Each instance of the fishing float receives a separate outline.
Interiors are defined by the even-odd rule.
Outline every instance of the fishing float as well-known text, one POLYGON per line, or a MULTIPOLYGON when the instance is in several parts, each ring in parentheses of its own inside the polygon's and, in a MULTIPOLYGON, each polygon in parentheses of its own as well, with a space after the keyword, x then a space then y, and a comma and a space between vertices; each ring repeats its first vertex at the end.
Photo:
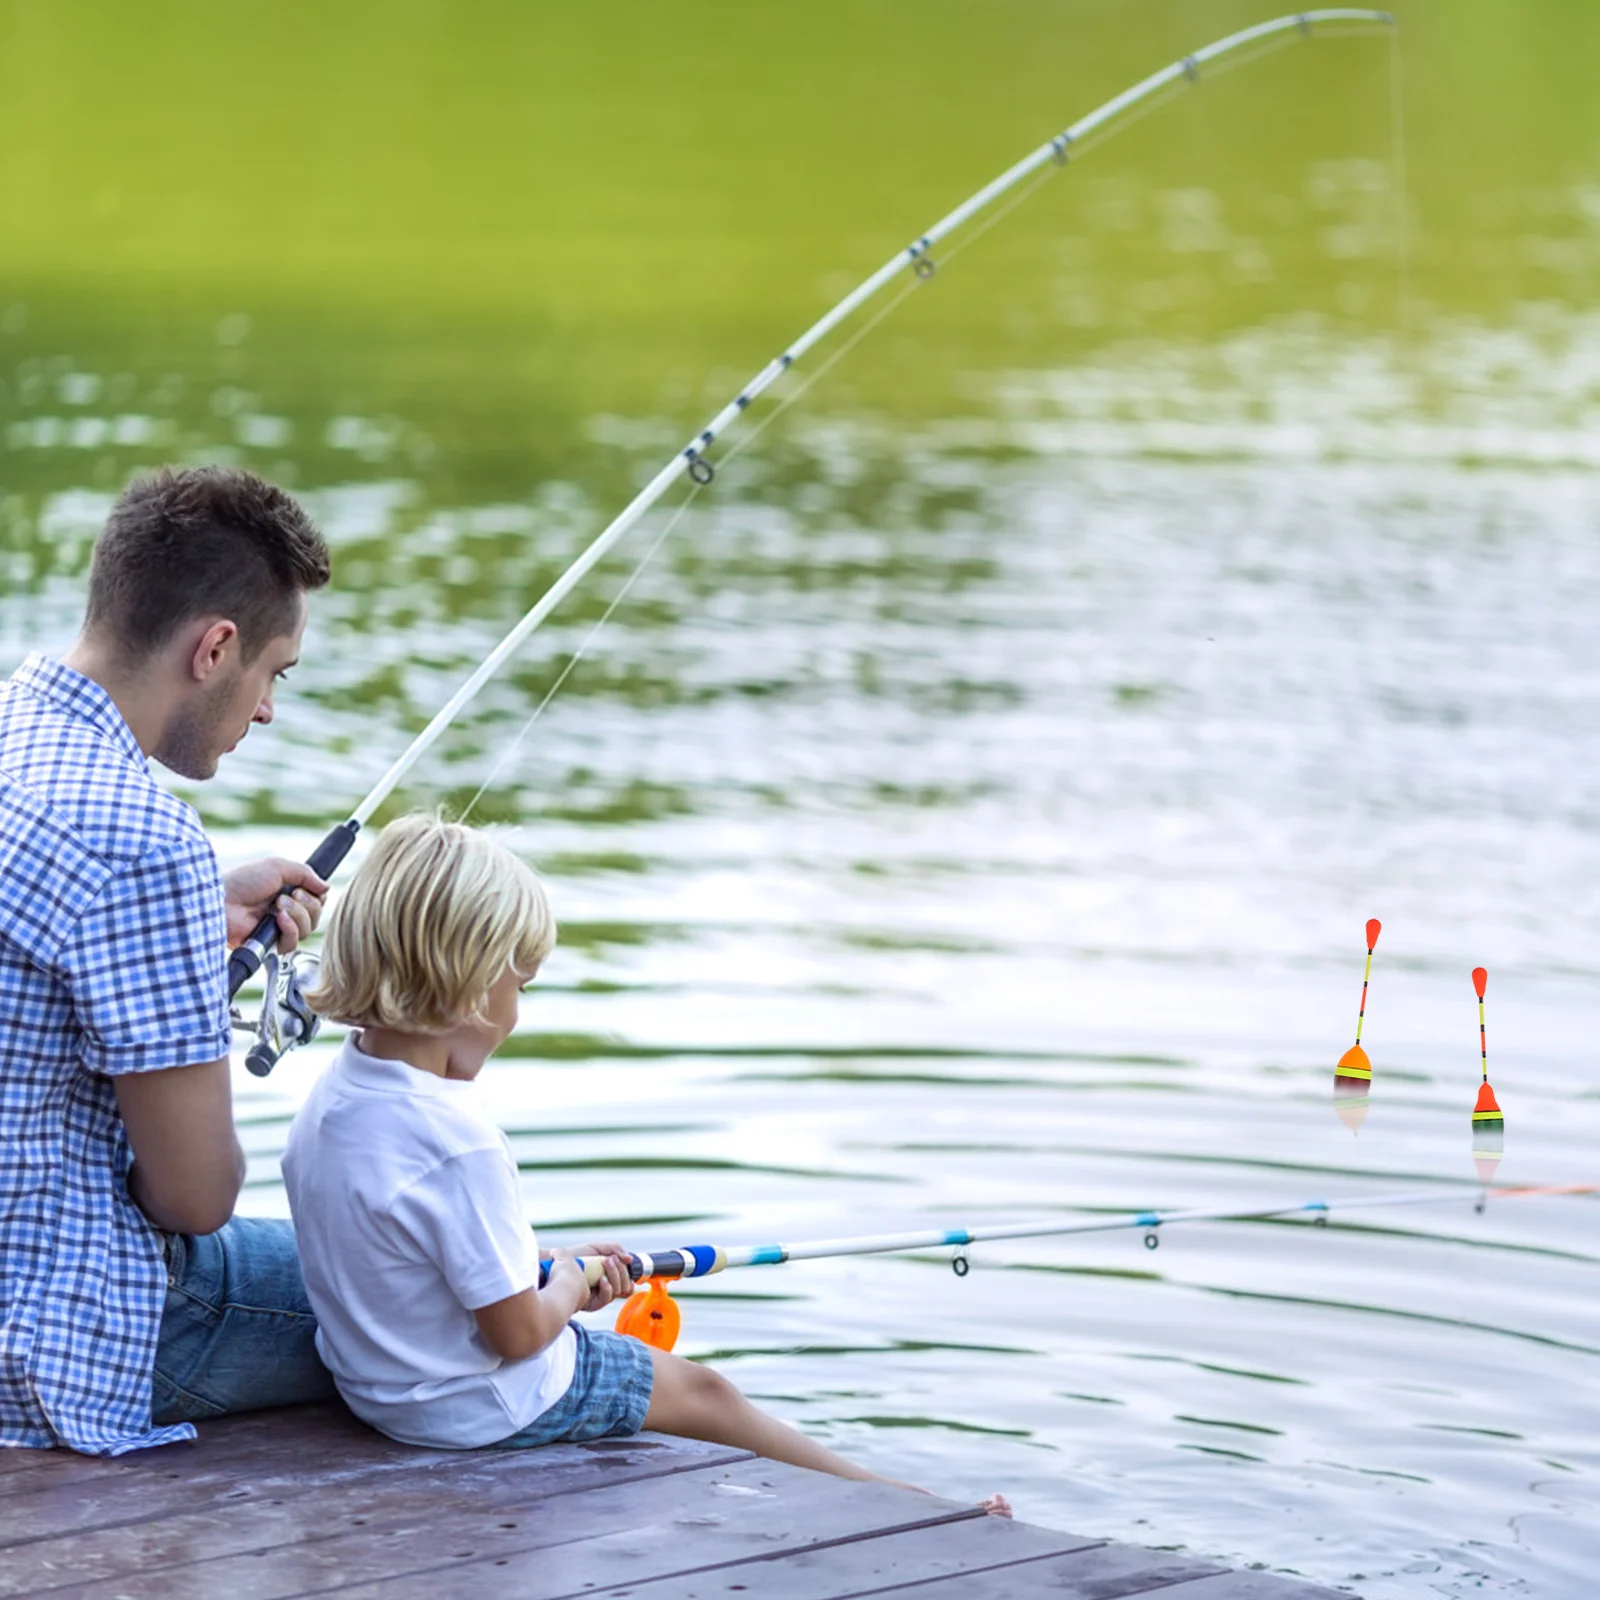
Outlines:
MULTIPOLYGON (((1585 1196, 1600 1193, 1600 1184, 1572 1185, 1509 1186, 1478 1191, 1463 1187, 1349 1197, 1335 1201, 1319 1199, 1264 1207, 1146 1211, 1112 1217, 1066 1221, 1057 1218, 965 1228, 922 1230, 815 1240, 791 1244, 682 1246, 653 1253, 628 1254, 627 1266, 635 1285, 644 1285, 619 1315, 618 1329, 653 1342, 670 1328, 675 1334, 678 1312, 666 1293, 667 1281, 704 1277, 732 1269, 803 1261, 952 1248, 952 1269, 962 1278, 971 1270, 966 1248, 984 1242, 1080 1235, 1132 1230, 1141 1232, 1147 1249, 1159 1247, 1161 1229, 1186 1223, 1265 1221, 1305 1217, 1322 1226, 1334 1211, 1363 1210, 1467 1201, 1481 1212, 1490 1196, 1498 1199, 1540 1196, 1585 1196)), ((603 1276, 605 1257, 576 1257, 592 1286, 603 1276)), ((540 1285, 547 1279, 550 1261, 541 1261, 540 1285)))
POLYGON ((1478 1002, 1480 1022, 1480 1044, 1482 1079, 1472 1117, 1472 1154, 1479 1177, 1486 1185, 1491 1182, 1499 1168, 1504 1148, 1504 1118, 1487 1075, 1486 1023, 1484 1010, 1487 976, 1486 968, 1473 969, 1472 979, 1478 1002))
POLYGON ((1370 1059, 1361 1042, 1374 951, 1382 926, 1378 919, 1370 919, 1366 924, 1367 955, 1354 1045, 1340 1059, 1336 1066, 1333 1089, 1334 1112, 1354 1136, 1358 1133, 1367 1116, 1372 1073, 1370 1059))
MULTIPOLYGON (((1207 44, 1124 90, 1022 158, 960 204, 866 278, 757 373, 645 485, 490 652, 374 786, 347 820, 332 828, 306 861, 321 878, 330 878, 349 854, 361 829, 485 685, 606 554, 625 536, 674 484, 687 477, 697 488, 712 482, 716 467, 707 452, 738 419, 816 346, 892 281, 908 271, 924 282, 935 277, 935 248, 1032 176, 1067 166, 1074 149, 1092 134, 1108 132, 1131 111, 1169 88, 1203 83, 1210 68, 1230 58, 1237 65, 1278 44, 1302 38, 1393 29, 1394 16, 1382 10, 1336 7, 1301 11, 1247 27, 1207 44)), ((318 1023, 300 997, 292 966, 271 956, 277 937, 276 919, 269 914, 230 955, 227 980, 230 999, 267 962, 267 994, 256 1043, 246 1062, 256 1076, 266 1076, 284 1051, 310 1039, 318 1023)))

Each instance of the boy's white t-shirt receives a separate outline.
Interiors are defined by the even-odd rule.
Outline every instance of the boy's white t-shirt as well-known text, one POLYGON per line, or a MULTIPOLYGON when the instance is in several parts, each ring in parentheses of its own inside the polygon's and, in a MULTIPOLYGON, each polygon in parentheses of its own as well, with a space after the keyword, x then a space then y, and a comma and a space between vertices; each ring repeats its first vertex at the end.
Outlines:
POLYGON ((576 1345, 571 1325, 536 1356, 510 1362, 495 1354, 478 1333, 472 1312, 538 1283, 536 1238, 523 1216, 517 1169, 505 1137, 483 1111, 476 1082, 448 1079, 359 1051, 352 1033, 293 1121, 282 1165, 307 1291, 318 1320, 317 1346, 348 1406, 368 1423, 403 1443, 464 1449, 497 1442, 533 1422, 565 1394, 572 1380, 576 1345))

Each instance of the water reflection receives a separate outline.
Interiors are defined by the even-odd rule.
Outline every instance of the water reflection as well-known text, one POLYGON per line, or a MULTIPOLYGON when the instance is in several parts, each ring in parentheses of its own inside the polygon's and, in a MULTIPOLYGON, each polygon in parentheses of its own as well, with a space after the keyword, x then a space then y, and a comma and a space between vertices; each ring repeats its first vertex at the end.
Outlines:
POLYGON ((1499 1168, 1504 1150, 1504 1126, 1491 1090, 1486 1083, 1481 1090, 1472 1118, 1472 1157, 1480 1180, 1486 1185, 1493 1181, 1499 1168))
POLYGON ((1354 1134, 1358 1134, 1368 1115, 1371 1086, 1370 1076, 1356 1077, 1335 1073, 1332 1102, 1335 1115, 1354 1134))

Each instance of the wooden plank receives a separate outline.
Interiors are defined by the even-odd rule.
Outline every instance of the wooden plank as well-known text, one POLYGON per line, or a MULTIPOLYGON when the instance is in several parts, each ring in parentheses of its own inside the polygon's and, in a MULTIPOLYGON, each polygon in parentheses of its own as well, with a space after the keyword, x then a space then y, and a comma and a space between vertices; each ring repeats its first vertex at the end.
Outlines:
POLYGON ((220 1505, 274 1490, 291 1491, 359 1480, 377 1479, 427 1465, 432 1453, 400 1452, 364 1459, 345 1449, 309 1449, 296 1460, 265 1452, 258 1464, 247 1459, 214 1464, 195 1446, 175 1446, 160 1453, 170 1459, 128 1465, 122 1460, 82 1463, 68 1474, 30 1490, 0 1497, 0 1547, 88 1528, 142 1521, 211 1505, 220 1505))
POLYGON ((745 1459, 750 1453, 655 1435, 541 1449, 536 1479, 515 1463, 529 1452, 431 1452, 394 1443, 350 1420, 324 1427, 328 1419, 310 1419, 304 1430, 285 1416, 276 1429, 263 1431, 254 1417, 212 1423, 200 1443, 171 1446, 111 1460, 72 1456, 63 1473, 33 1473, 38 1488, 0 1496, 0 1546, 9 1548, 212 1510, 225 1516, 248 1502, 282 1503, 313 1493, 326 1505, 336 1490, 349 1490, 340 1503, 352 1506, 375 1504, 410 1476, 434 1474, 449 1482, 470 1461, 474 1477, 523 1476, 518 1492, 523 1500, 582 1490, 600 1484, 682 1470, 687 1462, 707 1465, 745 1459))
POLYGON ((258 1412, 202 1424, 199 1440, 110 1458, 81 1455, 65 1449, 15 1451, 7 1456, 13 1470, 0 1479, 0 1498, 81 1481, 104 1483, 109 1475, 122 1472, 144 1479, 160 1476, 194 1482, 216 1471, 226 1471, 248 1461, 260 1464, 344 1459, 350 1466, 415 1458, 417 1450, 391 1441, 366 1426, 340 1405, 319 1405, 258 1412))
POLYGON ((1162 1600, 1357 1600, 1351 1591, 1334 1589, 1300 1579, 1252 1570, 1226 1573, 1175 1585, 1162 1593, 1162 1600))
MULTIPOLYGON (((385 1526, 372 1525, 213 1560, 192 1560, 181 1537, 159 1547, 147 1546, 140 1570, 116 1578, 117 1600, 274 1600, 335 1588, 346 1594, 437 1600, 446 1595, 516 1592, 521 1600, 559 1593, 588 1593, 610 1580, 661 1575, 843 1537, 973 1517, 976 1510, 885 1485, 855 1484, 765 1461, 750 1461, 571 1494, 518 1511, 483 1507, 477 1483, 441 1484, 421 1515, 385 1526)), ((492 1459, 521 1469, 530 1486, 537 1480, 539 1452, 506 1452, 492 1459)), ((51 1588, 55 1600, 104 1594, 103 1579, 51 1588)), ((511 1490, 519 1474, 514 1470, 501 1479, 501 1492, 511 1490)))
POLYGON ((11 1545, 0 1562, 0 1595, 17 1595, 130 1578, 138 1574, 241 1555, 275 1560, 285 1548, 364 1532, 374 1534, 421 1522, 439 1537, 438 1508, 465 1500, 480 1518, 499 1522, 498 1533, 510 1531, 506 1521, 554 1497, 750 1460, 748 1452, 650 1434, 586 1445, 555 1445, 531 1452, 430 1453, 414 1471, 324 1484, 266 1485, 259 1495, 152 1519, 88 1528, 11 1545))
POLYGON ((521 1452, 436 1452, 398 1445, 367 1429, 340 1406, 259 1413, 203 1425, 201 1441, 106 1461, 59 1451, 0 1452, 0 1597, 42 1592, 66 1600, 113 1593, 128 1600, 280 1600, 335 1588, 360 1600, 437 1600, 512 1591, 528 1599, 643 1600, 833 1600, 880 1595, 915 1600, 1096 1600, 1158 1592, 1165 1600, 1351 1600, 1346 1593, 1263 1572, 1228 1573, 1217 1565, 976 1515, 975 1509, 885 1486, 848 1483, 708 1445, 654 1435, 521 1452))
POLYGON ((66 1454, 62 1451, 51 1449, 35 1449, 17 1446, 6 1446, 0 1449, 0 1481, 20 1472, 33 1470, 35 1466, 66 1454))
POLYGON ((618 1600, 629 1594, 644 1600, 780 1600, 828 1600, 950 1576, 1013 1567, 1018 1563, 1099 1547, 1105 1541, 1046 1530, 996 1517, 981 1517, 929 1527, 844 1540, 806 1550, 768 1555, 690 1575, 591 1591, 592 1600, 618 1600))
POLYGON ((853 1596, 873 1595, 908 1600, 1081 1600, 1110 1600, 1156 1592, 1168 1600, 1185 1580, 1228 1575, 1223 1567, 1188 1556, 1125 1545, 1107 1544, 1097 1548, 911 1586, 896 1583, 888 1587, 840 1592, 853 1596))

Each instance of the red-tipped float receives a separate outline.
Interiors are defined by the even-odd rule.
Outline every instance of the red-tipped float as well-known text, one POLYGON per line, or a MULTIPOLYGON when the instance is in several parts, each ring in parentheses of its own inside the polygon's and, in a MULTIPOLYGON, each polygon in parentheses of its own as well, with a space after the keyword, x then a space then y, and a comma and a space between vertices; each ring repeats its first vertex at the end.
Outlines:
POLYGON ((1480 1050, 1482 1079, 1472 1116, 1472 1155, 1480 1180, 1486 1184, 1493 1180, 1503 1155, 1504 1135, 1504 1118, 1487 1075, 1486 1026, 1484 1005, 1487 981, 1486 968, 1473 969, 1472 982, 1479 1000, 1480 1022, 1480 1050))
POLYGON ((1370 1059, 1360 1043, 1371 970, 1372 954, 1381 931, 1381 921, 1371 918, 1366 924, 1367 958, 1362 990, 1355 1044, 1342 1056, 1336 1066, 1333 1097, 1334 1110, 1340 1121, 1354 1133, 1358 1132, 1367 1115, 1372 1073, 1370 1059))

